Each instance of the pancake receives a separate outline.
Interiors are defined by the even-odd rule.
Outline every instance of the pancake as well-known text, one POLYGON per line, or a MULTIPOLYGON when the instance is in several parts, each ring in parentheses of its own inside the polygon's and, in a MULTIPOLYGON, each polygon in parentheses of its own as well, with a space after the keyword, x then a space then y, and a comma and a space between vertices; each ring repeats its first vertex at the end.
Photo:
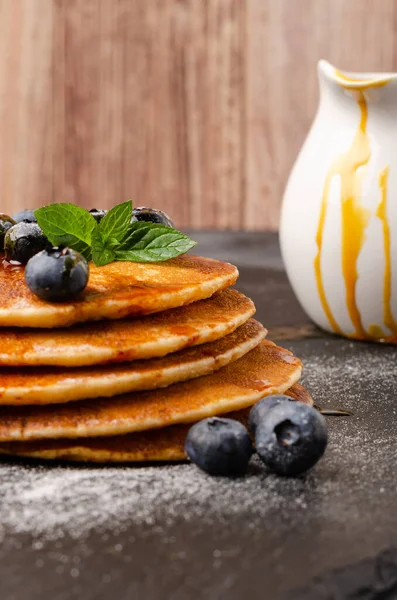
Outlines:
MULTIPOLYGON (((188 346, 201 344, 218 339, 228 334, 245 322, 255 313, 255 307, 252 301, 235 290, 230 289, 204 300, 186 306, 139 318, 88 323, 65 329, 48 330, 40 329, 0 328, 0 366, 29 366, 36 365, 81 366, 157 357, 178 351, 188 346)), ((0 370, 0 389, 3 385, 3 374, 0 370)), ((6 373, 6 382, 11 378, 11 371, 6 373)))
MULTIPOLYGON (((182 424, 163 428, 118 436, 91 438, 81 438, 74 440, 59 439, 55 440, 39 440, 31 442, 13 442, 0 444, 0 454, 4 454, 32 458, 89 462, 131 462, 164 461, 181 461, 186 459, 184 448, 185 439, 191 425, 182 424)), ((310 395, 300 384, 296 384, 284 393, 306 404, 314 405, 310 395)), ((247 425, 250 407, 239 411, 224 415, 237 420, 247 425)))
POLYGON ((48 367, 19 369, 0 369, 0 405, 45 404, 63 403, 71 401, 92 398, 113 396, 133 391, 159 388, 178 382, 209 374, 238 359, 258 345, 265 336, 267 332, 259 322, 250 320, 228 336, 213 342, 183 350, 157 359, 134 361, 117 365, 111 365, 99 368, 95 367, 76 368, 72 369, 48 367))
POLYGON ((265 340, 243 357, 213 374, 152 391, 135 392, 106 399, 87 400, 59 405, 11 407, 7 406, 0 407, 0 441, 20 441, 36 439, 89 437, 115 435, 164 427, 172 424, 193 422, 212 415, 221 414, 248 407, 264 396, 276 393, 282 393, 299 380, 302 368, 301 362, 288 351, 278 347, 271 342, 265 340))
POLYGON ((90 273, 88 285, 78 300, 73 302, 57 303, 45 302, 31 293, 24 281, 24 267, 0 267, 0 326, 34 327, 51 328, 68 326, 80 322, 107 319, 118 319, 130 316, 139 316, 178 307, 207 298, 235 283, 238 276, 237 268, 227 263, 191 255, 184 255, 166 262, 149 264, 145 263, 115 262, 99 267, 90 263, 90 273))

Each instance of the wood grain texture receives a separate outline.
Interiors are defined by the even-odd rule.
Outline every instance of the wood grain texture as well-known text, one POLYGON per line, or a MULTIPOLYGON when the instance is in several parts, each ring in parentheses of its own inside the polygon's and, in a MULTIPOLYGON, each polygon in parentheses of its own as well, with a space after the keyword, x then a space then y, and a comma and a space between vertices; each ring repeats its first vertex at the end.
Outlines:
POLYGON ((244 113, 241 83, 244 65, 242 52, 244 27, 243 4, 232 0, 194 1, 157 0, 146 2, 126 2, 125 21, 127 43, 125 48, 124 119, 124 194, 135 199, 138 203, 161 207, 170 212, 181 226, 210 227, 231 227, 240 222, 243 164, 242 156, 243 146, 242 122, 244 113))
POLYGON ((29 0, 1 0, 0 6, 0 194, 2 207, 5 212, 13 212, 21 206, 32 206, 45 202, 52 195, 53 151, 51 122, 52 106, 52 41, 51 34, 53 23, 52 0, 41 0, 41 9, 39 15, 36 3, 29 0))
POLYGON ((323 56, 341 68, 356 70, 392 70, 397 68, 397 5, 391 0, 0 0, 0 193, 2 210, 11 213, 55 201, 75 202, 87 207, 109 207, 129 197, 138 205, 158 206, 171 213, 180 227, 265 229, 277 227, 280 203, 287 176, 314 115, 317 101, 316 61, 323 56))

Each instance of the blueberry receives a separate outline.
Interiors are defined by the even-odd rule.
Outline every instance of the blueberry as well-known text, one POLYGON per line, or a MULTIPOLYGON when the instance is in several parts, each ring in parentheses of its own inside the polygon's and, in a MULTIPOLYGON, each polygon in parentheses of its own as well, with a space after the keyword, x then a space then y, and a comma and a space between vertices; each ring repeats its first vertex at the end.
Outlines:
POLYGON ((13 220, 17 223, 24 221, 37 222, 37 220, 34 214, 34 210, 29 209, 25 209, 13 215, 13 220))
POLYGON ((278 405, 284 402, 289 402, 294 401, 291 397, 281 394, 276 395, 268 396, 264 398, 255 404, 251 410, 249 414, 249 418, 248 423, 250 431, 254 434, 258 425, 264 417, 269 410, 278 405))
POLYGON ((213 475, 240 475, 244 474, 253 451, 250 437, 247 430, 240 422, 225 418, 214 417, 205 419, 197 423, 190 429, 185 442, 185 451, 190 460, 203 470, 213 475))
POLYGON ((296 401, 292 402, 282 402, 266 412, 261 420, 257 425, 255 439, 257 453, 269 469, 281 475, 292 476, 298 475, 313 467, 323 454, 327 445, 327 431, 325 419, 316 409, 302 403, 296 401))
POLYGON ((15 220, 6 214, 0 213, 0 241, 1 247, 4 247, 4 241, 6 232, 14 225, 16 224, 15 220))
POLYGON ((138 207, 133 209, 131 222, 141 221, 154 223, 163 225, 174 228, 174 223, 166 213, 160 210, 144 207, 138 207))
POLYGON ((108 211, 103 209, 99 209, 93 208, 94 209, 90 209, 89 211, 97 222, 99 223, 102 219, 107 213, 108 211))
POLYGON ((44 250, 30 259, 26 266, 25 273, 25 280, 30 290, 41 299, 54 302, 68 301, 76 298, 85 288, 88 282, 89 270, 88 264, 85 258, 77 252, 69 248, 61 248, 56 247, 44 250))
POLYGON ((37 223, 27 221, 23 221, 12 226, 6 233, 4 243, 5 257, 7 261, 17 261, 22 264, 26 264, 30 258, 42 250, 48 247, 49 243, 41 229, 37 223))

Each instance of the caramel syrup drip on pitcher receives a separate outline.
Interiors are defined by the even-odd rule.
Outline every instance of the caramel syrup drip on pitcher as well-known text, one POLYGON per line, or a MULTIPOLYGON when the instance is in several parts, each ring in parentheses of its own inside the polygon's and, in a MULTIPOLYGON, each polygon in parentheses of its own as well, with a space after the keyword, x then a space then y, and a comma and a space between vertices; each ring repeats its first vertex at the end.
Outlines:
MULTIPOLYGON (((380 87, 386 85, 388 81, 358 81, 347 77, 338 71, 335 72, 340 84, 344 88, 343 82, 353 82, 362 84, 362 88, 351 90, 356 94, 357 102, 360 112, 359 126, 350 147, 333 161, 326 177, 323 193, 316 239, 318 251, 314 261, 315 274, 318 292, 323 309, 334 332, 339 334, 343 333, 334 316, 326 296, 321 267, 323 236, 331 183, 335 174, 340 176, 342 273, 345 285, 345 296, 348 313, 354 328, 354 335, 348 336, 360 339, 372 339, 387 338, 379 326, 370 326, 369 332, 364 329, 356 298, 356 287, 358 278, 357 263, 365 238, 365 232, 371 217, 371 211, 361 204, 361 195, 362 179, 371 157, 370 140, 367 131, 368 110, 367 101, 363 90, 372 87, 380 87)), ((381 191, 381 201, 376 215, 381 219, 383 227, 385 262, 383 303, 384 301, 384 324, 393 332, 393 337, 397 335, 397 324, 392 316, 391 305, 391 281, 390 230, 387 218, 387 190, 388 166, 379 175, 379 184, 381 191)))
POLYGON ((390 228, 387 216, 387 187, 389 172, 389 167, 385 167, 381 172, 379 176, 379 185, 381 192, 381 200, 378 207, 376 215, 382 222, 384 246, 385 263, 384 272, 383 302, 384 308, 384 323, 392 333, 395 339, 397 336, 397 323, 393 317, 391 305, 391 294, 392 290, 391 285, 391 243, 390 228))

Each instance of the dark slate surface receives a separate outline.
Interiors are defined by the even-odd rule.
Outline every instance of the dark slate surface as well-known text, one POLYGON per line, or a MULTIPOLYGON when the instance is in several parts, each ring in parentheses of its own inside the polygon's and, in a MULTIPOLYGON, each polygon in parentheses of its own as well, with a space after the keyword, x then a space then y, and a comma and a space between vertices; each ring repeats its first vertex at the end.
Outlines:
MULTIPOLYGON (((303 359, 306 368, 304 380, 319 406, 350 409, 355 415, 347 418, 329 417, 330 443, 325 457, 310 474, 296 480, 281 479, 269 474, 254 459, 248 477, 239 481, 210 479, 187 464, 154 469, 126 469, 124 477, 143 481, 140 500, 151 518, 137 522, 133 514, 121 529, 115 530, 112 522, 72 538, 69 528, 52 540, 45 535, 45 509, 43 513, 43 539, 38 539, 36 528, 18 533, 9 525, 11 510, 16 523, 19 515, 26 522, 26 503, 11 502, 8 494, 2 502, 0 485, 0 509, 6 534, 0 549, 0 599, 5 600, 64 600, 78 598, 89 600, 186 598, 239 600, 245 596, 254 599, 389 599, 397 597, 397 532, 396 423, 397 389, 396 348, 351 342, 322 334, 311 325, 296 302, 283 273, 276 237, 269 234, 196 234, 200 253, 235 262, 241 269, 239 288, 254 299, 258 309, 257 316, 269 329, 269 336, 279 340, 303 359), (183 483, 197 485, 197 496, 189 494, 183 483), (158 486, 159 496, 153 501, 153 486, 158 486)), ((2 478, 7 481, 7 470, 20 466, 21 481, 44 467, 38 465, 11 462, 2 466, 2 478)), ((71 498, 80 492, 77 486, 70 490, 71 498)), ((95 476, 102 477, 105 472, 98 467, 95 476)), ((45 474, 51 474, 51 467, 45 466, 45 474)), ((86 510, 82 497, 81 510, 86 510)))

